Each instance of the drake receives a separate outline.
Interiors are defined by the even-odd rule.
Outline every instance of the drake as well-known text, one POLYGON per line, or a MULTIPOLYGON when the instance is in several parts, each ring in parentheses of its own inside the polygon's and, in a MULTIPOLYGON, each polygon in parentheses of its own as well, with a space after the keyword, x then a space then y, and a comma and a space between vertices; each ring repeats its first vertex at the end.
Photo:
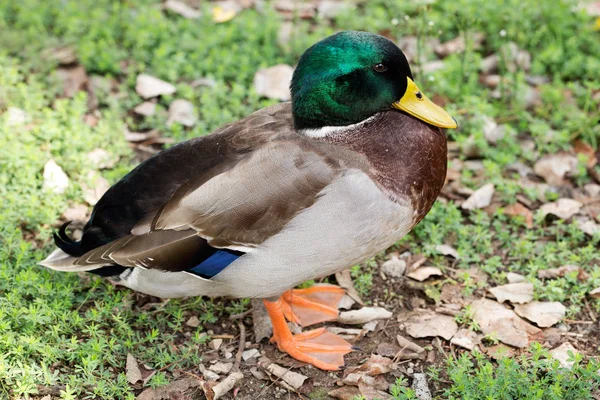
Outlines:
POLYGON ((79 241, 68 238, 65 224, 54 237, 57 249, 40 264, 59 271, 87 271, 107 277, 134 290, 164 298, 191 296, 223 296, 233 298, 262 298, 273 324, 273 343, 293 357, 325 370, 338 370, 344 363, 343 356, 353 349, 348 342, 323 328, 292 335, 285 320, 305 326, 337 318, 342 289, 333 285, 317 285, 307 289, 292 289, 305 281, 326 276, 355 265, 385 249, 407 234, 430 210, 444 183, 447 159, 446 137, 440 128, 456 128, 456 122, 417 88, 405 55, 391 40, 367 32, 343 31, 314 44, 301 56, 291 83, 292 101, 262 109, 209 135, 178 144, 143 162, 108 190, 95 207, 79 241))

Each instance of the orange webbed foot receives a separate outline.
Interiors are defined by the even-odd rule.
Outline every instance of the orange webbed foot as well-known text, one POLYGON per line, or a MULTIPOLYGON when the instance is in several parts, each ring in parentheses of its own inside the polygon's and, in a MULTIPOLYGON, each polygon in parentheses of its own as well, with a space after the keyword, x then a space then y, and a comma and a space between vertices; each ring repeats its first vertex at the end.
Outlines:
POLYGON ((281 296, 282 306, 282 310, 287 320, 298 324, 302 326, 307 326, 326 321, 335 320, 339 315, 338 304, 345 293, 343 288, 333 285, 326 284, 322 285, 315 285, 309 288, 303 289, 293 289, 286 292, 281 296))

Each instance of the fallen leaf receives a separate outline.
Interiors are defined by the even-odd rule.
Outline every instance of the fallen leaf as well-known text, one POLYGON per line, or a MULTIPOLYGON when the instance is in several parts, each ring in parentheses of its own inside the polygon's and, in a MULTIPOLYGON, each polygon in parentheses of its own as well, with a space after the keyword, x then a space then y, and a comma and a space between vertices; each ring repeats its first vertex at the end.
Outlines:
POLYGON ((441 244, 443 245, 436 245, 435 249, 440 253, 447 256, 451 256, 456 259, 460 258, 458 251, 453 247, 445 244, 441 244))
POLYGON ((544 302, 534 301, 530 303, 522 305, 516 305, 514 310, 518 315, 527 319, 535 323, 540 327, 549 327, 554 325, 564 318, 566 314, 566 307, 558 302, 544 302))
POLYGON ((52 159, 44 165, 43 178, 43 188, 57 194, 61 194, 65 192, 69 185, 69 178, 61 167, 52 159))
POLYGON ((352 307, 356 302, 353 298, 346 294, 344 294, 344 295, 338 304, 338 308, 340 309, 347 310, 351 309, 352 307))
POLYGON ((8 107, 7 112, 7 118, 6 123, 8 127, 23 125, 27 122, 28 118, 28 114, 23 110, 19 108, 13 107, 8 107))
POLYGON ((362 380, 358 381, 358 386, 360 394, 360 398, 366 400, 386 400, 391 399, 391 396, 387 393, 376 389, 376 388, 362 380))
POLYGON ((485 139, 491 144, 495 144, 505 136, 506 132, 506 127, 502 125, 498 125, 492 118, 485 116, 483 118, 483 131, 485 139))
POLYGON ((576 140, 574 143, 574 151, 578 154, 582 155, 586 159, 586 168, 593 168, 597 163, 596 153, 595 149, 588 144, 580 140, 576 140))
POLYGON ((343 387, 329 391, 328 395, 336 399, 341 400, 353 400, 362 395, 361 394, 358 387, 354 386, 343 386, 343 387))
POLYGON ((70 221, 80 221, 84 222, 87 221, 88 211, 88 206, 81 204, 75 204, 67 209, 62 215, 65 220, 70 221))
POLYGON ((600 298, 600 287, 598 287, 589 292, 589 295, 594 298, 600 298))
POLYGON ((341 312, 337 319, 338 322, 351 325, 356 324, 364 324, 371 321, 379 319, 388 319, 392 317, 392 312, 380 307, 362 307, 361 309, 341 312))
POLYGON ((126 375, 127 379, 130 384, 134 384, 137 382, 142 380, 142 375, 136 359, 128 352, 126 362, 126 375))
POLYGON ((66 47, 60 47, 54 48, 44 52, 44 55, 56 61, 60 65, 69 65, 75 63, 77 59, 75 52, 73 48, 68 46, 66 47))
POLYGON ((572 355, 579 354, 578 350, 569 342, 565 342, 556 348, 548 352, 554 359, 558 360, 563 368, 571 369, 574 364, 574 361, 568 361, 571 357, 568 352, 572 352, 572 355))
POLYGON ((214 394, 212 400, 216 400, 220 398, 227 393, 244 377, 242 373, 238 372, 234 372, 226 378, 221 382, 213 387, 212 386, 212 391, 214 394))
POLYGON ((266 338, 270 338, 272 334, 272 324, 268 314, 261 299, 251 299, 252 310, 253 328, 255 342, 257 343, 266 338))
POLYGON ((183 1, 173 0, 167 0, 164 5, 164 8, 172 12, 182 16, 188 19, 197 19, 201 17, 202 13, 198 10, 191 7, 183 1))
POLYGON ((284 381, 290 387, 295 391, 298 391, 300 388, 308 378, 307 376, 291 371, 287 368, 282 367, 274 363, 269 363, 265 368, 269 373, 284 381))
POLYGON ((217 6, 212 8, 212 17, 214 22, 218 23, 222 23, 227 22, 231 20, 236 16, 237 12, 234 8, 226 8, 221 6, 217 6))
POLYGON ((526 277, 522 275, 516 273, 510 272, 508 272, 506 276, 509 283, 519 283, 524 282, 526 281, 526 277))
POLYGON ((565 184, 566 182, 564 178, 572 172, 576 171, 578 161, 575 156, 565 153, 557 153, 559 154, 548 155, 543 157, 534 164, 534 172, 545 180, 549 184, 553 186, 560 186, 565 184))
POLYGON ((156 103, 150 101, 146 101, 136 106, 133 110, 136 114, 147 117, 154 115, 156 107, 156 103))
POLYGON ((201 372, 203 377, 210 381, 216 381, 220 379, 220 376, 214 372, 208 369, 202 364, 200 364, 199 367, 200 372, 201 372))
POLYGON ((261 96, 282 101, 288 101, 291 97, 289 88, 294 69, 288 65, 280 64, 269 68, 259 70, 254 77, 254 85, 256 93, 261 96))
POLYGON ((101 169, 109 169, 115 166, 118 160, 117 158, 112 156, 110 153, 105 150, 100 148, 96 148, 87 154, 87 159, 91 161, 92 165, 96 168, 101 169))
POLYGON ((545 204, 540 207, 540 210, 544 216, 551 214, 556 216, 564 220, 567 220, 580 211, 582 204, 578 201, 572 199, 566 198, 561 198, 557 200, 557 201, 545 204))
POLYGON ((414 373, 413 376, 412 388, 415 393, 416 398, 420 400, 432 400, 432 395, 427 382, 427 374, 423 373, 414 373))
POLYGON ((533 215, 531 211, 520 203, 516 203, 509 205, 504 208, 504 214, 513 217, 523 217, 526 227, 531 228, 533 227, 533 215))
POLYGON ((415 270, 406 275, 410 278, 421 282, 432 276, 439 276, 443 275, 442 271, 439 268, 430 266, 425 266, 427 267, 422 267, 415 270))
POLYGON ((187 390, 201 386, 201 380, 193 377, 188 377, 163 386, 161 386, 155 389, 151 388, 145 389, 137 398, 137 400, 170 400, 173 394, 183 394, 187 390))
POLYGON ((346 294, 354 300, 361 305, 365 305, 358 293, 354 287, 351 275, 349 269, 339 272, 335 273, 335 277, 337 282, 338 282, 339 286, 346 290, 346 294))
POLYGON ((317 12, 321 17, 326 18, 334 18, 342 12, 351 9, 352 5, 346 1, 340 0, 320 0, 317 6, 317 12))
POLYGON ((392 255, 390 259, 384 262, 381 267, 381 270, 385 275, 390 276, 395 278, 399 278, 403 276, 406 270, 407 264, 405 260, 401 259, 394 255, 392 255))
POLYGON ((530 302, 533 298, 533 292, 534 288, 532 283, 522 282, 517 283, 512 283, 491 288, 489 290, 500 303, 508 300, 512 303, 517 303, 521 304, 530 302))
POLYGON ((344 371, 342 382, 347 385, 359 386, 361 382, 378 390, 388 390, 389 385, 382 375, 388 373, 395 367, 392 359, 378 355, 372 354, 366 362, 357 367, 349 368, 344 371))
POLYGON ((172 84, 149 75, 141 74, 137 76, 135 91, 143 98, 147 99, 155 97, 162 95, 169 95, 175 93, 176 89, 172 84))
POLYGON ((146 132, 131 132, 127 130, 125 132, 125 139, 130 142, 143 142, 147 141, 151 139, 158 138, 159 134, 158 130, 153 130, 146 132))
POLYGON ((490 183, 485 185, 478 189, 466 200, 462 203, 461 208, 467 210, 471 210, 484 208, 490 205, 493 196, 495 191, 494 185, 490 183))
POLYGON ((523 348, 529 346, 529 337, 541 333, 540 329, 530 324, 523 320, 512 310, 507 309, 503 305, 488 299, 475 300, 471 305, 474 312, 473 320, 478 323, 482 332, 495 338, 506 344, 519 348, 523 348))
POLYGON ((175 122, 179 123, 184 126, 189 127, 193 127, 197 122, 197 116, 195 112, 193 104, 189 101, 182 99, 177 99, 172 102, 169 107, 168 114, 168 118, 166 124, 167 126, 171 126, 175 122))
POLYGON ((426 350, 417 344, 412 342, 400 335, 397 335, 397 341, 400 346, 402 349, 406 349, 412 351, 416 353, 422 353, 426 350))
POLYGON ((507 357, 510 358, 515 355, 515 350, 503 344, 497 344, 484 349, 486 353, 492 358, 496 360, 507 357))
POLYGON ((58 79, 62 82, 63 90, 63 96, 71 98, 79 91, 84 90, 87 84, 88 78, 84 67, 79 65, 80 66, 58 68, 56 72, 58 79))
MULTIPOLYGON (((440 57, 445 58, 451 54, 464 52, 466 45, 463 35, 443 43, 439 44, 434 50, 436 54, 440 57)), ((482 43, 485 37, 482 33, 474 33, 470 39, 473 41, 473 47, 478 48, 482 43)))
POLYGON ((231 370, 233 367, 233 363, 229 363, 217 362, 209 367, 209 370, 221 374, 228 374, 231 370))
POLYGON ((577 225, 581 231, 590 236, 593 236, 599 233, 600 233, 600 224, 598 224, 591 220, 587 220, 585 221, 576 221, 577 225))
POLYGON ((458 331, 458 327, 453 317, 436 313, 429 310, 418 310, 410 313, 404 323, 406 332, 413 338, 435 337, 438 336, 443 338, 446 340, 450 340, 454 334, 458 331))
POLYGON ((81 186, 83 193, 83 198, 86 202, 92 206, 96 205, 97 203, 110 187, 109 182, 96 171, 90 171, 87 176, 86 181, 81 184, 81 186))
POLYGON ((481 337, 477 333, 470 330, 462 328, 453 336, 451 340, 451 344, 465 348, 469 350, 473 350, 481 341, 481 337))
POLYGON ((575 265, 566 265, 556 268, 547 269, 537 271, 537 275, 539 279, 551 279, 561 277, 563 277, 568 274, 572 273, 577 272, 578 275, 585 272, 579 266, 575 265))

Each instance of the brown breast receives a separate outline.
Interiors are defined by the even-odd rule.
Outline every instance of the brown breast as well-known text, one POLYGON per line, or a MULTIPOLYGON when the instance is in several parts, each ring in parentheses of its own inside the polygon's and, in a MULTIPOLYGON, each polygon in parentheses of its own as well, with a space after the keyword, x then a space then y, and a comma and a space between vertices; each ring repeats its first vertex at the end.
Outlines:
POLYGON ((331 135, 326 140, 347 146, 353 150, 364 155, 370 164, 370 174, 377 183, 393 200, 409 198, 415 210, 415 225, 426 215, 439 195, 445 180, 447 164, 447 140, 441 129, 427 124, 417 119, 398 111, 388 111, 379 114, 370 120, 352 130, 331 135))

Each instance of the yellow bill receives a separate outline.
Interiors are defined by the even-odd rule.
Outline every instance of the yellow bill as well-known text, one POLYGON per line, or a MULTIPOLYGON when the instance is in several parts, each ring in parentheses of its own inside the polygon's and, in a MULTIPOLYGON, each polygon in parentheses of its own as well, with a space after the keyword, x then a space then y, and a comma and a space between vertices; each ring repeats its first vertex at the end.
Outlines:
POLYGON ((425 96, 411 79, 407 77, 408 83, 407 89, 403 97, 398 101, 393 103, 392 107, 403 111, 432 125, 442 128, 452 129, 457 128, 457 123, 445 110, 434 103, 425 96))

